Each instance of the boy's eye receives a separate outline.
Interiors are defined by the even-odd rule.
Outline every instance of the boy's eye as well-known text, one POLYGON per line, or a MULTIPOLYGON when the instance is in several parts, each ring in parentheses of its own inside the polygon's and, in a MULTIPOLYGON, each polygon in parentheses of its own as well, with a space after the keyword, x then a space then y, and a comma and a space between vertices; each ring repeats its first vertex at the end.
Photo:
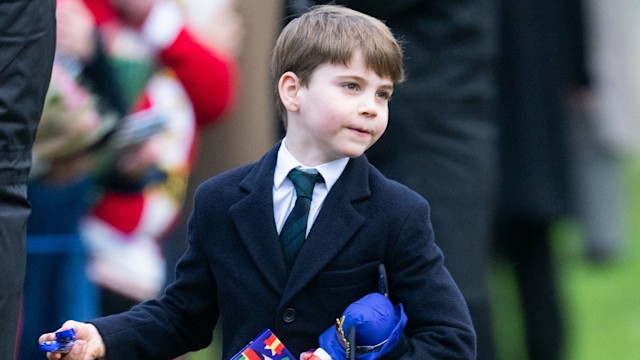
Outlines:
POLYGON ((390 100, 392 95, 391 92, 383 91, 379 91, 377 94, 377 96, 385 100, 390 100))
POLYGON ((346 83, 342 86, 349 90, 356 90, 358 89, 358 85, 355 83, 346 83))

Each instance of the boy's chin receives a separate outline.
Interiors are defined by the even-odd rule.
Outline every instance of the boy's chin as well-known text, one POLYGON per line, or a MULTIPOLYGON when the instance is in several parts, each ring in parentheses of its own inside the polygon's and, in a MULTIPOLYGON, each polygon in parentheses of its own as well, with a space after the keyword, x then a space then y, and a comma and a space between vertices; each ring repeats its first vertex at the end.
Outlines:
POLYGON ((343 153, 344 157, 352 158, 357 158, 364 154, 364 150, 360 151, 350 151, 343 153))
POLYGON ((368 146, 357 144, 359 145, 352 144, 351 146, 343 147, 342 152, 344 157, 353 158, 361 157, 370 146, 368 146))

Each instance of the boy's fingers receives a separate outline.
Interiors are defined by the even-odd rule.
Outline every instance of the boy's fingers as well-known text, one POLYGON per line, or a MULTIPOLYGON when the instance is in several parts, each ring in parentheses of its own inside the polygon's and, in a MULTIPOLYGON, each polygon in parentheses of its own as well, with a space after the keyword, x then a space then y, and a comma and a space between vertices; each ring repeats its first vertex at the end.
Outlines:
POLYGON ((78 331, 78 329, 77 325, 82 323, 72 320, 67 320, 62 326, 61 328, 56 331, 58 331, 71 328, 74 328, 74 330, 78 331))
POLYGON ((44 334, 43 334, 39 337, 38 342, 40 344, 45 341, 49 341, 54 340, 56 339, 55 334, 56 333, 46 333, 44 334))
POLYGON ((307 360, 312 359, 313 354, 309 350, 309 352, 302 353, 300 356, 300 360, 307 360))
POLYGON ((81 360, 85 359, 86 355, 87 344, 86 341, 82 340, 77 340, 72 347, 70 352, 65 355, 64 359, 67 360, 81 360))
POLYGON ((77 340, 74 344, 69 353, 65 354, 61 354, 60 352, 47 353, 47 359, 52 360, 92 360, 93 358, 87 356, 87 345, 86 341, 82 340, 77 340))
POLYGON ((57 360, 61 359, 62 355, 60 353, 56 352, 54 353, 48 352, 46 355, 48 360, 57 360))

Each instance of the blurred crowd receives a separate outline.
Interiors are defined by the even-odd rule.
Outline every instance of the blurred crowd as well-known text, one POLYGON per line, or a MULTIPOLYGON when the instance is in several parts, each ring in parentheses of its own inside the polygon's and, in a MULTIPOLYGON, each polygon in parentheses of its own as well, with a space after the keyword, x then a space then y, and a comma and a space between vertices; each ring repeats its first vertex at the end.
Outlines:
MULTIPOLYGON (((492 331, 492 311, 488 291, 489 263, 505 258, 517 274, 529 359, 562 359, 566 331, 551 245, 551 230, 560 220, 571 218, 581 225, 586 260, 612 264, 625 250, 619 165, 624 155, 640 156, 640 46, 639 3, 625 1, 569 0, 395 1, 360 1, 333 1, 381 18, 403 39, 407 58, 408 80, 395 90, 387 133, 367 155, 383 173, 423 194, 431 204, 437 243, 442 247, 449 268, 467 300, 478 332, 478 360, 497 359, 492 331)), ((23 307, 20 359, 42 358, 34 342, 42 332, 58 328, 66 319, 83 319, 120 312, 160 293, 171 276, 163 241, 183 236, 185 196, 199 151, 208 145, 197 141, 202 130, 228 118, 241 99, 240 76, 244 70, 238 60, 247 29, 236 0, 57 0, 57 43, 52 77, 35 143, 28 192, 33 210, 27 226, 27 269, 23 307)), ((317 2, 302 0, 282 1, 281 16, 268 21, 281 24, 317 2)), ((269 121, 275 113, 247 121, 269 121)), ((269 69, 266 57, 263 72, 269 69)))
POLYGON ((201 130, 223 120, 234 107, 239 71, 235 55, 242 37, 242 24, 234 4, 228 1, 207 9, 193 10, 193 3, 159 0, 57 0, 57 38, 52 77, 33 151, 33 163, 28 190, 32 213, 27 225, 27 260, 20 359, 44 357, 33 343, 44 328, 56 328, 69 317, 84 319, 124 311, 136 303, 157 295, 165 287, 166 269, 161 242, 178 226, 188 182, 198 151, 198 137, 201 130))

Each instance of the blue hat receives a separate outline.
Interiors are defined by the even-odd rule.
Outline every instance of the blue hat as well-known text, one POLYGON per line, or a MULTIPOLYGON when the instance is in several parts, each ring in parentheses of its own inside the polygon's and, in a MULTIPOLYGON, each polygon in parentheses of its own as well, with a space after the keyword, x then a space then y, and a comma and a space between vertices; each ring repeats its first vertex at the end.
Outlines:
POLYGON ((401 304, 394 306, 388 298, 379 293, 373 293, 367 295, 348 306, 341 318, 337 320, 336 325, 331 327, 319 336, 320 347, 328 353, 335 360, 347 359, 347 348, 351 349, 353 345, 348 342, 345 335, 348 328, 354 326, 356 335, 355 354, 357 360, 372 360, 377 359, 392 350, 400 339, 407 321, 407 317, 401 304))

